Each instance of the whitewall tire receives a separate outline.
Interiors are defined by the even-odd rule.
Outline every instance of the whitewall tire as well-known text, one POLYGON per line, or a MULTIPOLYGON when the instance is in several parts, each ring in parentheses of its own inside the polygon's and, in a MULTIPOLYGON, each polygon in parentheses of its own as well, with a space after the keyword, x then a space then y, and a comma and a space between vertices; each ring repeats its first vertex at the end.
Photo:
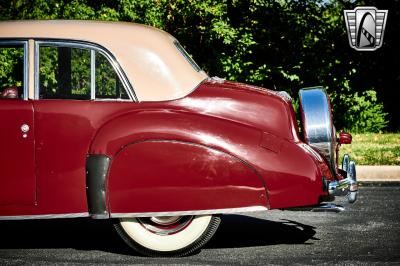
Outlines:
POLYGON ((123 218, 114 224, 116 229, 119 234, 128 245, 141 254, 148 256, 184 256, 194 252, 199 249, 210 240, 219 226, 220 220, 219 216, 207 215, 201 215, 199 216, 185 216, 163 217, 131 218, 123 218))

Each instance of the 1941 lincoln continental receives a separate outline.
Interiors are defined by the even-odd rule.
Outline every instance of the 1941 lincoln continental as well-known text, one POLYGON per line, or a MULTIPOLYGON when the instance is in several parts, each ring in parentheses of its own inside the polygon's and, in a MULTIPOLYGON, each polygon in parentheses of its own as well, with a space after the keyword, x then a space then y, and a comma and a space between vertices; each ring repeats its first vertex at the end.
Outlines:
POLYGON ((89 217, 96 219, 110 219, 123 240, 136 251, 149 256, 180 256, 189 254, 202 247, 217 230, 221 214, 276 209, 297 209, 342 211, 343 207, 334 203, 335 197, 340 196, 347 202, 354 203, 357 195, 355 164, 345 155, 340 169, 338 165, 338 151, 340 144, 351 143, 351 135, 343 132, 337 134, 333 125, 329 99, 325 91, 319 87, 300 89, 301 135, 298 126, 290 96, 285 93, 210 77, 197 65, 174 37, 158 29, 131 23, 68 21, 9 21, 0 23, 0 219, 5 220, 89 217))

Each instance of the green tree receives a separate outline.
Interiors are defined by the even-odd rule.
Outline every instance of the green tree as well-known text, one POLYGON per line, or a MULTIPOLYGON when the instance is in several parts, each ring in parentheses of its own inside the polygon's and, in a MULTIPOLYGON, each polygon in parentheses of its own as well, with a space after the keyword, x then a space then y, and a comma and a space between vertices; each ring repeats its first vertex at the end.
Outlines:
POLYGON ((204 70, 213 75, 270 88, 276 86, 278 90, 285 90, 296 98, 298 90, 302 87, 323 85, 331 96, 335 117, 335 123, 338 129, 377 131, 385 130, 388 125, 391 130, 400 129, 400 114, 397 110, 397 104, 391 92, 394 88, 400 87, 400 55, 397 48, 396 36, 400 29, 400 6, 398 0, 387 3, 377 1, 363 1, 289 0, 270 1, 266 0, 206 0, 202 1, 188 0, 169 1, 165 0, 97 0, 12 0, 0 3, 0 19, 89 19, 129 21, 146 24, 165 30, 175 36, 185 47, 204 70), (381 9, 389 8, 389 19, 383 47, 372 53, 358 52, 349 47, 343 16, 343 9, 351 9, 359 5, 372 5, 381 9), (376 114, 375 118, 363 115, 353 108, 361 104, 367 113, 376 114), (366 119, 370 121, 365 125, 361 122, 366 119), (387 68, 387 60, 393 67, 387 68), (372 96, 371 91, 377 92, 372 96))

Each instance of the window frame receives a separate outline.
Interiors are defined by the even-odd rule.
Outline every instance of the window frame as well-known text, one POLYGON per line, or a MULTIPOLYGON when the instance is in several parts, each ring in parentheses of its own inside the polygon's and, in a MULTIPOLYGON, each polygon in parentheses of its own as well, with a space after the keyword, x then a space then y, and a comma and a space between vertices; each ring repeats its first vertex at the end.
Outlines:
POLYGON ((28 80, 29 72, 29 45, 28 47, 29 40, 27 39, 17 39, 19 40, 13 39, 0 39, 0 48, 1 46, 12 45, 23 45, 24 52, 23 63, 24 64, 23 69, 24 73, 23 74, 23 96, 22 100, 28 100, 28 93, 29 83, 28 85, 29 79, 28 80))
POLYGON ((37 100, 48 100, 39 98, 40 92, 39 68, 40 58, 39 59, 40 54, 39 50, 41 46, 60 47, 64 47, 82 49, 86 49, 90 51, 91 58, 90 67, 91 65, 90 71, 91 75, 90 80, 91 80, 90 89, 90 100, 95 101, 133 101, 137 102, 138 101, 132 86, 123 70, 114 55, 110 53, 107 49, 97 44, 87 42, 71 40, 47 39, 35 39, 34 52, 34 79, 35 83, 34 90, 35 90, 34 97, 37 100), (105 98, 99 99, 96 98, 96 87, 95 66, 96 68, 95 59, 95 54, 96 52, 102 55, 106 58, 113 68, 121 82, 122 86, 129 98, 130 99, 115 99, 111 98, 109 99, 105 98))
POLYGON ((193 68, 196 72, 200 72, 203 71, 200 67, 194 60, 191 56, 184 48, 179 42, 179 41, 175 39, 173 42, 173 43, 175 47, 186 60, 193 68))

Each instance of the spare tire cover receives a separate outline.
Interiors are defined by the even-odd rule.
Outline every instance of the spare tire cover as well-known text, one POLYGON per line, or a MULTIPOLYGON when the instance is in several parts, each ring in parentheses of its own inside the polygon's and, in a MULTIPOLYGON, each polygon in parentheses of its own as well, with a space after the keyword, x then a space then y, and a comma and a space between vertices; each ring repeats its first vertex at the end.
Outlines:
POLYGON ((304 141, 319 152, 319 153, 325 157, 332 171, 336 173, 335 152, 336 143, 335 130, 333 124, 329 98, 325 90, 321 87, 313 87, 311 88, 301 89, 299 93, 301 114, 302 118, 302 125, 304 141))

